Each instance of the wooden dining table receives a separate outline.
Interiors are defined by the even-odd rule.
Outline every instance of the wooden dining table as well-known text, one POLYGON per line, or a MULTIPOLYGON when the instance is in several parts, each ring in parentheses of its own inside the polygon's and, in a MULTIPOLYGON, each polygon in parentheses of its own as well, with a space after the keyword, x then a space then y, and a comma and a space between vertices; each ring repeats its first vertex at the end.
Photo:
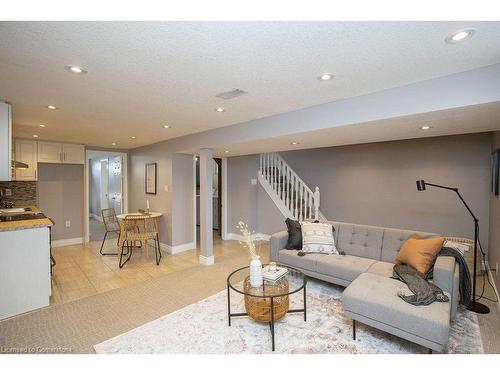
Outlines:
POLYGON ((150 211, 149 213, 145 212, 144 213, 138 212, 126 213, 117 215, 116 217, 121 220, 125 220, 125 219, 129 220, 133 220, 133 218, 129 217, 128 219, 127 216, 140 216, 147 215, 151 217, 151 218, 155 218, 157 220, 164 215, 160 212, 156 212, 150 211))

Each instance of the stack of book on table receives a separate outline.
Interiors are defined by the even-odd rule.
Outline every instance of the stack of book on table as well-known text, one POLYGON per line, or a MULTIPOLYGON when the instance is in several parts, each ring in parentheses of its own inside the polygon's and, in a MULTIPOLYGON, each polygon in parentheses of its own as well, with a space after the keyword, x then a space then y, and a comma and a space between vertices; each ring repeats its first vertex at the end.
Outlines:
POLYGON ((262 268, 262 275, 264 280, 273 281, 275 281, 279 279, 283 276, 288 272, 288 269, 284 267, 278 266, 277 265, 273 271, 269 265, 266 266, 262 268))

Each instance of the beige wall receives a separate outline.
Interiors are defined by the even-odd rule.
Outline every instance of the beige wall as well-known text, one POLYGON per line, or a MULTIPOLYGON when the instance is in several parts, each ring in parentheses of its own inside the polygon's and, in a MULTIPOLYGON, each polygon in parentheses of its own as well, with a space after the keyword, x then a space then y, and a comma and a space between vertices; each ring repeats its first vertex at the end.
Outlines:
MULTIPOLYGON (((496 196, 492 193, 490 193, 490 214, 489 237, 489 249, 488 260, 490 268, 495 268, 497 263, 500 265, 500 196, 496 196)), ((500 132, 495 132, 493 135, 492 150, 500 148, 500 132)), ((500 287, 500 279, 494 271, 492 273, 498 290, 500 287)))
POLYGON ((52 240, 59 240, 83 237, 83 189, 84 169, 84 165, 46 164, 38 163, 38 207, 44 214, 54 220, 56 224, 53 228, 52 235, 52 240), (65 222, 69 220, 72 225, 66 229, 65 222))
MULTIPOLYGON (((280 153, 305 182, 312 188, 319 186, 321 193, 321 209, 328 219, 342 221, 442 233, 446 235, 473 237, 473 223, 468 213, 453 192, 429 188, 426 192, 417 192, 415 182, 419 177, 434 183, 459 187, 462 194, 480 220, 482 241, 486 248, 488 243, 491 133, 477 134, 377 143, 286 152, 280 153)), ((274 204, 260 193, 260 188, 250 185, 250 178, 256 175, 258 156, 230 157, 228 164, 229 177, 231 194, 230 203, 230 223, 234 227, 239 217, 246 217, 258 231, 269 234, 285 228, 282 215, 269 207, 274 204)))

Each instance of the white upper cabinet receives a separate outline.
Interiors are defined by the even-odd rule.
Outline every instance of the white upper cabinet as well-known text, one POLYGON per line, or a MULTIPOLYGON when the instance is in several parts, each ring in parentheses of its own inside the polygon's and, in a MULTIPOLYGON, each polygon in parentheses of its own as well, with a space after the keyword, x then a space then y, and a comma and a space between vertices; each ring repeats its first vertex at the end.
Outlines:
POLYGON ((15 180, 20 181, 35 181, 37 178, 37 141, 18 139, 15 142, 15 160, 24 163, 28 165, 28 169, 15 169, 15 180))
POLYGON ((38 162, 45 163, 55 163, 78 164, 85 164, 85 149, 84 145, 70 144, 64 144, 52 142, 48 142, 38 141, 38 162))
POLYGON ((38 162, 47 163, 62 163, 62 143, 46 142, 38 141, 38 162))
POLYGON ((85 149, 84 145, 72 144, 62 144, 63 159, 63 163, 78 164, 85 164, 85 149))

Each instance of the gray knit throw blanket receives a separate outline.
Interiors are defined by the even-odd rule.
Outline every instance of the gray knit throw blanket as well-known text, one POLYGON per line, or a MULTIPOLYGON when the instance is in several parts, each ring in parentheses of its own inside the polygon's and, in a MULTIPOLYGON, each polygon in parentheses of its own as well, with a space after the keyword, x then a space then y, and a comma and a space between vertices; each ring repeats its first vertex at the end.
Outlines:
POLYGON ((398 296, 408 303, 415 305, 428 305, 435 301, 444 302, 448 302, 449 299, 440 288, 424 279, 413 267, 403 264, 393 266, 393 278, 398 279, 405 283, 413 294, 414 295, 405 295, 403 291, 398 292, 398 296))

